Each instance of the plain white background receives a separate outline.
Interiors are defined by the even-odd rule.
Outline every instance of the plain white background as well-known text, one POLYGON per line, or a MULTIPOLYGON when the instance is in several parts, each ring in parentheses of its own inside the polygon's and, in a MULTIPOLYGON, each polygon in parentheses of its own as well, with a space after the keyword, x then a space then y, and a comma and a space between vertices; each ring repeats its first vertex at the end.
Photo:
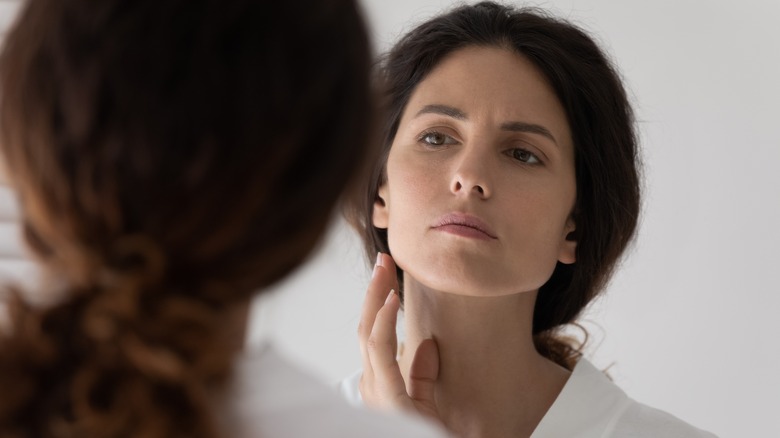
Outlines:
MULTIPOLYGON (((618 64, 636 107, 645 163, 644 213, 637 242, 603 297, 587 313, 583 322, 590 332, 589 356, 634 398, 722 436, 780 436, 780 340, 780 253, 780 0, 715 1, 580 1, 533 2, 576 23, 593 33, 618 64)), ((355 333, 368 273, 358 239, 338 220, 320 249, 302 269, 258 300, 250 332, 250 344, 271 338, 285 353, 325 380, 333 383, 361 366, 355 333)), ((363 0, 378 52, 385 49, 414 24, 454 4, 447 1, 419 0, 363 0)), ((0 274, 24 279, 28 274, 16 236, 14 213, 7 193, 0 194, 0 274)), ((0 0, 0 25, 5 25, 12 15, 16 1, 0 0)))

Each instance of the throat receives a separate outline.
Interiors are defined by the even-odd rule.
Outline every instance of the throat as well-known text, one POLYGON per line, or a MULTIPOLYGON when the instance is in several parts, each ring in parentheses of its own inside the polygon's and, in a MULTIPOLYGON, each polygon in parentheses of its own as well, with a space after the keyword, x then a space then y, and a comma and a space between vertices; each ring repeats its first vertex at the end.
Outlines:
POLYGON ((399 364, 407 382, 417 348, 423 340, 431 338, 436 341, 439 352, 439 373, 435 386, 435 395, 438 407, 446 426, 461 437, 513 436, 530 436, 568 380, 569 371, 542 357, 533 346, 532 321, 536 292, 525 292, 511 295, 488 297, 455 295, 443 292, 427 290, 406 279, 404 326, 406 336, 399 357, 399 364))

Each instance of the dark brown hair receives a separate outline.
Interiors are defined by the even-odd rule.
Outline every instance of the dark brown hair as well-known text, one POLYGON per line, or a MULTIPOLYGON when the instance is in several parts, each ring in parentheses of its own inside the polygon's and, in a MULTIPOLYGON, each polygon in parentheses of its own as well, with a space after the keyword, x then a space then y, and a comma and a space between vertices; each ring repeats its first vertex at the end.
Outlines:
MULTIPOLYGON (((350 219, 364 239, 367 254, 372 262, 378 251, 389 253, 386 231, 372 226, 372 213, 379 187, 386 179, 385 169, 388 155, 404 109, 416 87, 447 55, 467 46, 490 46, 506 48, 526 57, 545 75, 566 111, 575 149, 577 196, 574 214, 577 227, 576 263, 572 265, 558 263, 551 277, 540 289, 534 311, 533 331, 537 348, 545 356, 569 368, 578 354, 577 348, 557 334, 563 325, 574 322, 579 314, 604 288, 622 254, 634 235, 640 207, 640 187, 638 155, 632 110, 618 74, 604 53, 587 33, 572 24, 535 9, 516 9, 490 2, 483 2, 474 5, 462 6, 427 21, 407 33, 383 58, 378 68, 378 79, 383 88, 386 117, 381 155, 368 182, 364 195, 352 208, 350 219)), ((403 276, 399 268, 399 282, 403 276)))
POLYGON ((369 90, 371 58, 367 33, 354 0, 308 0, 293 2, 194 0, 27 0, 6 42, 0 62, 0 122, 2 151, 11 180, 19 195, 26 239, 60 296, 58 303, 42 308, 27 305, 18 297, 13 301, 11 326, 0 335, 0 435, 4 437, 212 437, 220 433, 209 408, 213 392, 225 386, 234 352, 219 328, 237 307, 299 265, 318 242, 346 185, 356 177, 366 157, 373 113, 369 90))

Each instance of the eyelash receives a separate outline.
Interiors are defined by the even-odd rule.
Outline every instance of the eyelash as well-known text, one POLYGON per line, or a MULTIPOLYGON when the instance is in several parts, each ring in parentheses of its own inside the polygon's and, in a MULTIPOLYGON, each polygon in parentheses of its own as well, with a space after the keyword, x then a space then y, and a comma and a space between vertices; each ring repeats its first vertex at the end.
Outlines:
MULTIPOLYGON (((435 130, 431 130, 429 131, 425 131, 419 135, 417 141, 424 144, 425 147, 432 148, 437 148, 458 142, 453 137, 435 130), (443 136, 444 138, 442 144, 434 144, 425 139, 433 135, 443 136)), ((542 164, 542 160, 534 153, 522 148, 513 148, 506 151, 506 155, 521 163, 531 165, 538 165, 542 164), (516 154, 519 150, 519 153, 529 156, 524 160, 518 158, 516 154)))

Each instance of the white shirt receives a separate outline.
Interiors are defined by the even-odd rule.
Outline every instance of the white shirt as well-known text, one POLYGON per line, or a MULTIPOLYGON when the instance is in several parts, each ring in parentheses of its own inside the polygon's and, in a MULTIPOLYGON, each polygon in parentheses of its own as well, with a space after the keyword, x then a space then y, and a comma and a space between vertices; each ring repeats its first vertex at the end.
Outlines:
MULTIPOLYGON (((534 431, 531 438, 556 438, 567 437, 590 438, 658 438, 712 438, 716 435, 698 429, 667 413, 641 404, 630 398, 618 387, 588 361, 583 358, 578 362, 563 389, 534 431)), ((362 372, 358 372, 340 383, 340 392, 354 405, 362 404, 358 386, 362 372)))
POLYGON ((282 358, 269 343, 246 354, 237 362, 232 381, 228 388, 227 397, 219 402, 218 418, 227 437, 294 438, 397 438, 402 437, 445 438, 444 431, 420 418, 378 413, 350 406, 334 389, 316 380, 282 358))

